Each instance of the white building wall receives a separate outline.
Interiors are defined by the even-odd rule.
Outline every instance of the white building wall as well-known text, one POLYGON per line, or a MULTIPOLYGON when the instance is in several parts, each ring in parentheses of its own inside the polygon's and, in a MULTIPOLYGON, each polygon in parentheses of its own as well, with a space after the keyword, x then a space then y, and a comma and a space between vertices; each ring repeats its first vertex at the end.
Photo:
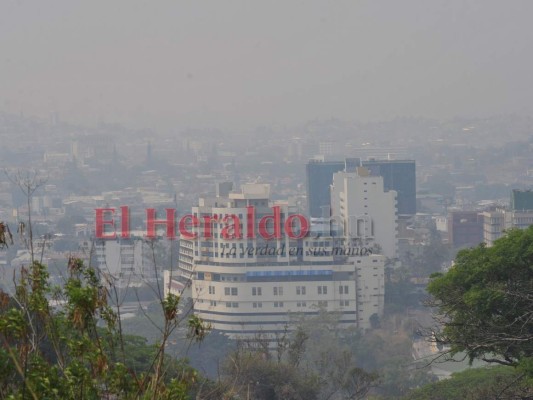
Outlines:
POLYGON ((525 229, 533 224, 533 210, 517 211, 501 209, 499 209, 492 211, 487 211, 482 213, 483 219, 483 231, 484 241, 489 247, 493 245, 494 241, 503 236, 506 230, 516 228, 521 229, 525 229))
POLYGON ((131 239, 122 239, 104 240, 98 241, 95 245, 95 255, 94 262, 101 272, 110 276, 117 280, 117 284, 122 287, 130 285, 137 286, 156 279, 156 274, 152 252, 150 245, 140 238, 133 238, 131 239))
POLYGON ((370 319, 375 313, 380 317, 383 315, 384 307, 385 279, 384 274, 384 258, 379 256, 371 256, 364 260, 356 260, 357 286, 357 307, 358 323, 359 327, 365 329, 370 328, 370 319))
POLYGON ((504 217, 504 210, 498 210, 496 211, 487 211, 482 213, 483 219, 483 237, 484 241, 489 247, 493 245, 494 241, 501 237, 505 228, 504 217))
POLYGON ((395 191, 384 192, 383 178, 379 176, 369 176, 366 168, 358 168, 358 172, 339 172, 334 174, 331 190, 332 215, 340 217, 347 236, 354 238, 359 238, 365 241, 369 241, 380 246, 382 254, 390 258, 396 258, 398 250, 397 231, 397 214, 396 195, 395 191))

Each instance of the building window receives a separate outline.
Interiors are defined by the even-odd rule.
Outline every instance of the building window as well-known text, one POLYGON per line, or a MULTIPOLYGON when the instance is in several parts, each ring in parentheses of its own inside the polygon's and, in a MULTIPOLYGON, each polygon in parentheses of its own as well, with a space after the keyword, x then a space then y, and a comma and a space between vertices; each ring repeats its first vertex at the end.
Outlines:
POLYGON ((345 307, 349 306, 349 301, 347 300, 340 300, 340 305, 341 307, 345 307))
POLYGON ((283 302, 274 302, 274 307, 277 308, 283 308, 284 306, 283 302))
POLYGON ((239 303, 235 302, 233 302, 232 305, 233 308, 238 308, 239 307, 239 303))
POLYGON ((231 303, 232 304, 231 302, 226 302, 226 306, 227 308, 231 308, 232 307, 231 303))
POLYGON ((325 294, 323 295, 327 294, 327 286, 318 286, 317 291, 318 289, 318 294, 325 294))
POLYGON ((349 292, 349 286, 347 285, 341 285, 339 288, 339 293, 342 294, 348 294, 349 292))
POLYGON ((278 296, 282 296, 283 294, 283 287, 274 287, 273 290, 273 295, 278 296))
POLYGON ((260 287, 252 287, 252 295, 255 296, 261 296, 262 294, 262 288, 260 287))
POLYGON ((216 306, 217 305, 216 301, 211 300, 210 303, 211 306, 216 306))
POLYGON ((306 302, 304 301, 302 302, 297 302, 297 307, 306 307, 306 302))
POLYGON ((299 295, 305 295, 306 293, 306 287, 304 286, 297 286, 296 289, 296 294, 299 295))
POLYGON ((213 286, 209 286, 209 294, 215 294, 215 287, 213 286))
POLYGON ((227 296, 231 295, 233 296, 237 296, 238 294, 238 288, 236 287, 225 287, 224 290, 225 295, 227 296))
POLYGON ((328 302, 326 301, 318 301, 318 306, 321 307, 326 307, 328 306, 328 302))

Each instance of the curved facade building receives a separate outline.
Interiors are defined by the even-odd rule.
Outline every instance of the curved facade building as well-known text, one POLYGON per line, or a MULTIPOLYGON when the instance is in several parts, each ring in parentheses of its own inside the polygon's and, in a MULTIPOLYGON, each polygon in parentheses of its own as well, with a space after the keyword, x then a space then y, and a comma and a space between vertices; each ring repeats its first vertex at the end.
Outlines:
POLYGON ((384 256, 377 254, 371 244, 334 235, 322 228, 320 234, 311 229, 304 237, 302 217, 296 218, 296 210, 285 202, 270 202, 269 185, 243 185, 240 192, 220 191, 213 199, 200 199, 198 206, 192 209, 189 231, 196 237, 180 238, 180 256, 178 270, 171 275, 167 270, 165 277, 165 288, 192 298, 194 311, 215 329, 236 337, 282 332, 291 328, 291 321, 301 315, 316 315, 320 309, 339 312, 341 326, 369 327, 369 318, 374 314, 382 315, 384 296, 384 256))

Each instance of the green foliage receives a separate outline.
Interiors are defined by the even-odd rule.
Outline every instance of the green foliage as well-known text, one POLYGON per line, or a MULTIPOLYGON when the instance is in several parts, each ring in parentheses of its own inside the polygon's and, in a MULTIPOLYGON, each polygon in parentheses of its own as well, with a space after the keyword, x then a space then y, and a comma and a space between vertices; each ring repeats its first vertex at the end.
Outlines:
MULTIPOLYGON (((101 284, 97 271, 87 266, 80 259, 70 259, 68 264, 69 276, 63 287, 50 288, 46 267, 36 261, 27 269, 23 268, 13 298, 0 291, 0 398, 19 399, 97 399, 106 398, 135 399, 187 399, 203 381, 187 363, 171 358, 165 354, 165 341, 170 331, 177 326, 177 311, 180 297, 169 295, 161 303, 165 319, 162 342, 160 346, 148 346, 144 338, 122 334, 117 315, 107 302, 108 289, 101 284)), ((194 320, 199 335, 192 334, 192 338, 201 340, 207 334, 207 329, 199 318, 194 320)))
POLYGON ((379 329, 381 324, 379 316, 377 313, 373 313, 375 314, 372 314, 369 320, 369 321, 371 325, 372 329, 379 329))
POLYGON ((196 341, 202 341, 206 336, 211 328, 211 324, 205 324, 197 315, 193 315, 189 317, 188 322, 189 330, 188 337, 193 339, 196 341))
MULTIPOLYGON (((450 345, 452 353, 465 352, 471 360, 478 358, 507 365, 516 366, 523 360, 533 354, 533 321, 532 317, 533 303, 533 226, 526 230, 513 230, 508 232, 506 236, 496 241, 493 247, 488 248, 483 245, 459 252, 454 266, 445 274, 435 274, 427 289, 433 297, 432 306, 437 307, 444 330, 436 335, 437 340, 450 345)), ((524 366, 526 371, 530 371, 529 367, 524 366)))
POLYGON ((166 321, 172 321, 176 318, 178 311, 178 307, 180 299, 180 297, 176 295, 169 293, 163 301, 162 304, 164 315, 166 321))
MULTIPOLYGON (((240 398, 267 399, 287 398, 310 399, 314 398, 335 400, 346 399, 364 399, 371 393, 390 397, 406 394, 409 389, 431 382, 427 368, 422 368, 413 364, 410 339, 405 335, 393 334, 385 330, 374 330, 366 333, 353 329, 342 329, 339 325, 339 315, 322 311, 315 317, 296 320, 297 328, 292 332, 276 337, 270 344, 265 340, 263 344, 260 336, 249 343, 245 342, 223 363, 224 381, 240 398), (286 393, 280 397, 283 388, 290 384, 294 392, 286 393)), ((384 320, 382 326, 390 323, 384 320)))
POLYGON ((318 376, 305 370, 296 368, 286 362, 274 360, 267 352, 248 350, 241 348, 231 356, 224 366, 224 373, 231 377, 228 382, 233 382, 233 392, 240 395, 240 398, 249 398, 257 400, 295 400, 304 399, 309 400, 318 399, 320 384, 318 376))
POLYGON ((533 388, 522 377, 520 373, 512 368, 501 366, 500 367, 482 368, 471 369, 458 373, 454 373, 451 378, 428 385, 413 391, 403 398, 406 400, 479 400, 502 399, 530 399, 533 395, 533 388))
POLYGON ((420 307, 423 294, 418 293, 415 285, 409 281, 409 275, 402 273, 405 272, 403 267, 396 270, 390 271, 389 275, 385 282, 385 313, 389 315, 391 314, 404 312, 405 308, 413 308, 420 307))
POLYGON ((533 356, 529 356, 531 357, 523 357, 519 362, 517 368, 517 370, 523 374, 527 379, 530 385, 533 387, 533 356))
POLYGON ((435 227, 430 227, 428 242, 421 247, 421 251, 417 254, 408 251, 402 259, 402 263, 408 267, 409 273, 416 277, 428 277, 433 273, 441 270, 443 263, 449 262, 453 257, 453 255, 449 245, 443 243, 439 233, 435 227))

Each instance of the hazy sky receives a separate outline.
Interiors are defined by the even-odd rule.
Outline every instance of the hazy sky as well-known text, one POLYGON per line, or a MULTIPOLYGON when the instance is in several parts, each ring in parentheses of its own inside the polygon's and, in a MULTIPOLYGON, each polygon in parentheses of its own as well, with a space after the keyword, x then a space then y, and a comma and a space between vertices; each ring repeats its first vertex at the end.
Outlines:
POLYGON ((135 126, 166 128, 189 126, 208 126, 229 129, 243 129, 270 124, 293 125, 312 119, 336 117, 349 120, 375 120, 403 116, 453 117, 457 115, 476 116, 515 113, 533 115, 533 0, 416 1, 290 1, 254 1, 198 0, 194 1, 80 0, 13 1, 0 0, 0 110, 43 116, 57 110, 63 119, 92 124, 99 119, 135 126))

